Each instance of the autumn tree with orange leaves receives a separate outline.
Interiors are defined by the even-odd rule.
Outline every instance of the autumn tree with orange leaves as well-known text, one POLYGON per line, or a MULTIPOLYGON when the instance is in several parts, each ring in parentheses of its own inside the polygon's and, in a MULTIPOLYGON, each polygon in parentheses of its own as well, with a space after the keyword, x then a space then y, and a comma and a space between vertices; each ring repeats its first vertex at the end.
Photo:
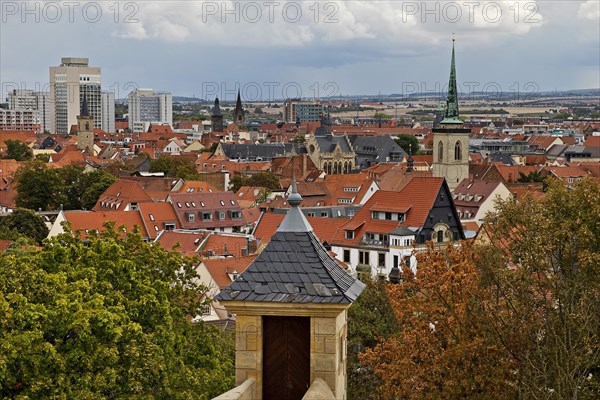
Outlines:
POLYGON ((600 183, 592 178, 587 178, 570 188, 557 181, 549 181, 546 196, 542 201, 527 197, 517 203, 510 201, 500 202, 494 214, 489 216, 475 243, 463 243, 461 247, 436 248, 432 246, 418 257, 418 276, 412 276, 409 270, 404 271, 405 280, 401 285, 388 285, 388 295, 400 326, 397 333, 381 340, 377 346, 364 352, 359 358, 382 382, 375 396, 382 399, 430 399, 453 398, 502 399, 598 399, 600 393, 600 183))
POLYGON ((496 399, 510 398, 511 359, 488 332, 489 326, 481 301, 482 294, 472 246, 466 245, 461 248, 449 246, 441 251, 431 246, 425 253, 418 255, 418 277, 413 276, 407 268, 404 272, 405 280, 401 285, 388 285, 388 294, 401 328, 399 332, 363 354, 360 360, 373 367, 374 374, 383 382, 378 391, 379 398, 391 399, 489 398, 492 393, 496 399))

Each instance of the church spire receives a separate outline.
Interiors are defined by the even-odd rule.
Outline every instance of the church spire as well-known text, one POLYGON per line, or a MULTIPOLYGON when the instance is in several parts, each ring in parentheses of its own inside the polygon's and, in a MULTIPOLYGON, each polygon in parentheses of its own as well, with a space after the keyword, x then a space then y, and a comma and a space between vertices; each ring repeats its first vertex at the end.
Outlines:
POLYGON ((448 94, 444 119, 441 123, 463 123, 459 118, 458 94, 456 78, 455 55, 455 51, 454 47, 455 39, 453 38, 452 54, 451 63, 451 68, 449 81, 448 88, 448 94))
POLYGON ((82 103, 80 116, 85 117, 86 117, 90 116, 89 111, 87 99, 87 95, 85 94, 84 93, 83 101, 82 103))

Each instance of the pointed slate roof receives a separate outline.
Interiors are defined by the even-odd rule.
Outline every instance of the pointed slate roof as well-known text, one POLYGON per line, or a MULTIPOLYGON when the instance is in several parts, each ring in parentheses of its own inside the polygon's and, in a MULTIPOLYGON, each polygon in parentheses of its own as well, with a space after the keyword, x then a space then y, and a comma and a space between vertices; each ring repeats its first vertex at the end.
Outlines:
POLYGON ((214 106, 212 110, 212 116, 219 116, 223 115, 221 113, 219 101, 218 97, 215 98, 214 106))
POLYGON ((82 103, 80 116, 84 117, 88 117, 90 116, 89 111, 87 99, 87 97, 85 94, 82 103))
POLYGON ((363 283, 349 274, 338 264, 321 244, 298 206, 303 198, 295 191, 295 181, 292 192, 288 199, 291 207, 282 223, 268 244, 249 267, 214 299, 218 301, 240 301, 298 303, 329 303, 348 304, 356 300, 365 287, 363 283))

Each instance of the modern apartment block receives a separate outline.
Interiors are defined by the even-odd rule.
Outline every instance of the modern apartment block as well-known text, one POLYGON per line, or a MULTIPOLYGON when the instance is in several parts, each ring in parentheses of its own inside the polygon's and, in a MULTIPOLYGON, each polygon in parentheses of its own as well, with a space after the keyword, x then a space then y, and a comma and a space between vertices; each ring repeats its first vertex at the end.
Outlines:
POLYGON ((12 110, 0 109, 0 130, 17 130, 21 131, 26 130, 40 131, 39 124, 38 112, 34 110, 12 110))
POLYGON ((284 117, 286 122, 290 123, 310 121, 320 121, 323 114, 323 105, 318 101, 305 101, 297 98, 295 99, 287 99, 284 103, 284 117))
POLYGON ((150 123, 168 123, 172 128, 172 97, 171 93, 163 92, 155 92, 151 89, 138 89, 131 92, 128 96, 129 128, 131 131, 138 132, 147 130, 150 123))
POLYGON ((104 132, 113 133, 115 132, 115 93, 112 91, 101 91, 102 107, 102 124, 101 128, 104 132))
POLYGON ((102 128, 101 68, 89 66, 88 58, 78 58, 68 57, 61 59, 61 65, 57 67, 50 67, 50 95, 52 132, 58 134, 68 134, 71 127, 77 123, 77 117, 81 112, 81 106, 84 96, 87 100, 89 112, 94 119, 94 128, 102 128))
MULTIPOLYGON (((27 111, 29 112, 9 113, 13 116, 15 124, 20 117, 23 121, 28 120, 27 124, 31 123, 39 126, 39 132, 51 131, 51 114, 50 107, 49 92, 37 92, 32 90, 22 89, 14 89, 8 93, 8 106, 10 111, 27 111)), ((8 121, 8 117, 5 114, 5 121, 8 121)))

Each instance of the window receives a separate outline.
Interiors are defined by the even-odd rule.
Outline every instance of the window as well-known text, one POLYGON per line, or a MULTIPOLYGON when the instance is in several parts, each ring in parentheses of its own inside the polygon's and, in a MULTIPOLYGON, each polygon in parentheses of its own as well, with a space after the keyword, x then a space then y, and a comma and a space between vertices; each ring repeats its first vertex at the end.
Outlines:
POLYGON ((374 220, 378 220, 379 218, 379 212, 375 211, 373 211, 372 214, 372 219, 374 220))
POLYGON ((150 221, 155 221, 155 219, 153 215, 151 214, 149 214, 149 217, 150 221))
POLYGON ((223 207, 225 204, 223 200, 221 200, 220 203, 223 207))
POLYGON ((385 267, 385 253, 378 253, 378 266, 381 267, 385 267))
POLYGON ((186 207, 189 208, 190 207, 190 203, 189 202, 185 202, 186 207))
POLYGON ((315 217, 315 212, 308 212, 307 215, 309 217, 315 217))
POLYGON ((398 255, 394 255, 393 258, 393 266, 391 267, 399 267, 399 257, 398 255))
POLYGON ((159 230, 158 226, 154 225, 154 228, 157 233, 159 230))
POLYGON ((195 220, 195 215, 192 213, 187 213, 187 218, 189 222, 194 222, 195 220))
POLYGON ((217 213, 219 221, 220 220, 224 220, 225 218, 225 212, 223 211, 218 211, 217 213))
POLYGON ((321 212, 321 217, 325 218, 328 217, 328 213, 326 212, 321 212))
POLYGON ((359 251, 359 264, 368 265, 369 265, 369 252, 367 251, 359 251))
POLYGON ((176 226, 175 223, 164 223, 164 226, 165 230, 169 231, 170 230, 174 230, 176 226))
POLYGON ((457 141, 455 145, 455 155, 454 159, 457 161, 463 160, 462 159, 462 146, 460 141, 457 141))
POLYGON ((201 201, 200 203, 201 207, 204 207, 205 206, 204 202, 201 201))
POLYGON ((443 232, 442 230, 438 230, 437 233, 437 241, 438 243, 442 243, 443 241, 443 232))
POLYGON ((202 212, 202 219, 205 220, 211 220, 212 218, 212 213, 208 212, 202 212))
POLYGON ((234 200, 230 200, 231 205, 235 205, 235 201, 234 200))
POLYGON ((385 215, 385 219, 388 220, 392 220, 392 213, 390 212, 386 212, 385 215))
POLYGON ((194 201, 191 202, 192 207, 196 207, 196 205, 194 201))
POLYGON ((346 249, 344 249, 343 254, 343 261, 347 263, 351 262, 350 261, 350 250, 346 249))
POLYGON ((231 214, 231 218, 234 219, 241 219, 241 212, 239 211, 232 211, 230 212, 231 214))
POLYGON ((438 145, 438 162, 442 162, 443 160, 443 144, 441 140, 438 145))
POLYGON ((345 238, 348 239, 354 239, 354 231, 348 230, 346 230, 345 233, 345 238))
POLYGON ((183 207, 182 206, 180 202, 177 202, 178 209, 179 208, 183 207))

